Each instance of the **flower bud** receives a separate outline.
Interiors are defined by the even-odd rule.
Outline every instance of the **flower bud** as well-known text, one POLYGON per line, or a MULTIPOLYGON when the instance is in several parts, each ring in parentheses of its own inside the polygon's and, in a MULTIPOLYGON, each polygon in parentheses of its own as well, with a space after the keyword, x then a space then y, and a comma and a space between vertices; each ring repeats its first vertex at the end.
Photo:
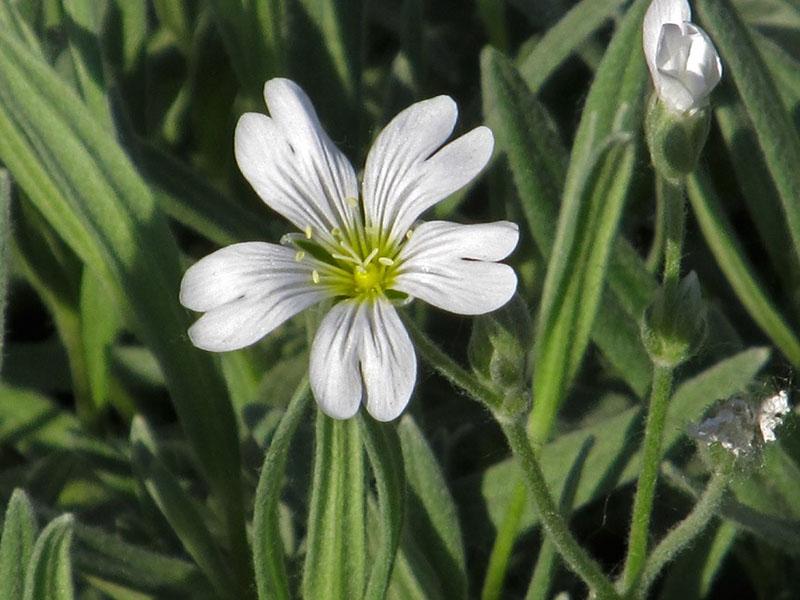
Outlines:
POLYGON ((522 391, 529 380, 528 358, 532 340, 532 323, 528 308, 519 295, 515 294, 504 307, 492 313, 479 316, 474 320, 472 334, 468 348, 469 361, 475 373, 486 382, 495 386, 505 393, 522 391))
POLYGON ((722 69, 720 58, 708 35, 700 28, 691 22, 691 11, 687 0, 653 0, 645 15, 643 25, 643 48, 656 93, 669 111, 680 114, 692 113, 706 105, 711 92, 721 79, 722 69))
POLYGON ((654 364, 669 367, 675 367, 692 357, 697 351, 705 338, 707 326, 706 307, 702 299, 699 282, 695 273, 693 271, 678 283, 668 282, 658 289, 653 300, 644 313, 641 328, 642 340, 654 364))
POLYGON ((649 104, 645 121, 645 131, 652 162, 659 174, 671 181, 676 182, 692 172, 696 166, 710 129, 710 111, 706 106, 691 113, 678 114, 671 111, 654 94, 649 104))

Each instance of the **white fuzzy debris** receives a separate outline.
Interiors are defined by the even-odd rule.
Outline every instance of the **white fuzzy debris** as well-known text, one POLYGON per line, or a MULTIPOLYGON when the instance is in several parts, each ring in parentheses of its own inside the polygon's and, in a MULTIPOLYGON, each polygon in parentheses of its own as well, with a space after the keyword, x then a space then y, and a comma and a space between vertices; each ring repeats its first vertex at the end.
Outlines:
POLYGON ((764 442, 772 442, 776 440, 775 429, 782 424, 783 420, 791 410, 788 399, 788 392, 785 390, 781 390, 774 395, 769 397, 762 402, 759 410, 758 423, 762 438, 764 442))
POLYGON ((689 435, 709 445, 717 443, 736 456, 749 455, 767 443, 774 442, 776 438, 775 430, 781 425, 785 417, 791 411, 787 390, 781 390, 762 401, 759 405, 739 396, 723 401, 712 415, 696 425, 689 427, 689 435))

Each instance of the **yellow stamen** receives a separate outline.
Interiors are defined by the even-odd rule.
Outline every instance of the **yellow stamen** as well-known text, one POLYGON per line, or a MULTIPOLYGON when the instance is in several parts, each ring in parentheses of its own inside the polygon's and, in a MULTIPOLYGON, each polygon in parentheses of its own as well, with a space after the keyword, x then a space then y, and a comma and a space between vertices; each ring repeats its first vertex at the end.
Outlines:
POLYGON ((318 284, 320 280, 320 278, 319 274, 317 270, 313 270, 312 273, 312 279, 313 283, 318 284))

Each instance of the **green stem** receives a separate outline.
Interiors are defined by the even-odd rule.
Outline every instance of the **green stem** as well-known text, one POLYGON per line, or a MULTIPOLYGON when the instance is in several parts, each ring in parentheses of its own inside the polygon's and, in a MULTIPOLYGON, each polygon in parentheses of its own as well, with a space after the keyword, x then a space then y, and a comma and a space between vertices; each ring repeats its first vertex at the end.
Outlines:
POLYGON ((520 528, 520 523, 527 501, 527 494, 525 484, 519 479, 514 488, 512 497, 507 506, 500 527, 497 532, 491 552, 481 595, 482 600, 498 600, 501 596, 503 583, 507 571, 509 559, 520 528))
POLYGON ((663 259, 666 214, 666 206, 665 199, 661 191, 661 186, 657 185, 654 232, 651 248, 646 259, 646 266, 648 271, 652 273, 656 273, 663 259))
POLYGON ((499 420, 514 456, 521 464, 530 496, 539 514, 542 526, 568 566, 584 580, 598 599, 615 599, 620 597, 599 566, 584 550, 572 535, 551 496, 536 456, 529 442, 524 425, 518 421, 506 422, 499 420))
POLYGON ((646 558, 650 523, 655 488, 661 456, 661 450, 665 418, 671 392, 673 376, 672 367, 654 366, 652 389, 643 445, 642 468, 639 477, 634 502, 623 580, 624 590, 636 588, 640 579, 646 558))
POLYGON ((680 275, 685 225, 685 198, 683 182, 674 183, 659 175, 656 180, 657 194, 663 204, 664 216, 665 243, 664 250, 664 265, 663 280, 665 284, 674 284, 679 280, 680 275))
POLYGON ((485 386, 443 352, 409 319, 403 319, 406 325, 425 360, 442 375, 490 409, 506 435, 512 452, 521 465, 530 496, 539 515, 543 528, 551 539, 569 568, 585 581, 599 599, 619 599, 616 591, 597 563, 585 552, 572 535, 560 514, 551 496, 535 453, 528 437, 524 424, 517 419, 508 419, 503 416, 503 400, 500 395, 485 386))
POLYGON ((648 590, 662 569, 690 543, 705 530, 712 518, 716 515, 730 479, 732 460, 714 473, 703 493, 688 516, 671 530, 655 548, 648 559, 643 571, 640 585, 636 592, 636 596, 640 598, 646 597, 648 590))
POLYGON ((415 344, 429 364, 454 385, 465 391, 474 399, 484 404, 492 411, 501 409, 504 399, 496 392, 477 380, 473 375, 459 365, 422 332, 411 319, 405 317, 402 319, 414 340, 415 344))

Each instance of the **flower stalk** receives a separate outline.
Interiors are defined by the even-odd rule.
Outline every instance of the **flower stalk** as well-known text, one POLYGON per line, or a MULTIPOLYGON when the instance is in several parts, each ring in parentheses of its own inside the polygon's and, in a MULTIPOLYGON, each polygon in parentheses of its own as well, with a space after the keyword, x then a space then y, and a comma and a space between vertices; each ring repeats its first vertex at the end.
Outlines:
POLYGON ((504 409, 505 399, 485 386, 443 352, 418 328, 407 318, 405 323, 424 359, 443 376, 489 408, 503 430, 513 455, 522 468, 529 495, 537 511, 544 529, 569 568, 582 578, 599 600, 620 598, 613 586, 600 567, 585 551, 570 532, 553 499, 544 477, 537 457, 528 437, 523 418, 518 415, 510 414, 504 409))
POLYGON ((636 598, 645 598, 649 589, 662 569, 670 562, 690 543, 704 531, 717 512, 728 486, 735 460, 729 459, 717 468, 699 499, 687 517, 672 529, 659 543, 648 558, 643 571, 640 585, 636 591, 636 598))

